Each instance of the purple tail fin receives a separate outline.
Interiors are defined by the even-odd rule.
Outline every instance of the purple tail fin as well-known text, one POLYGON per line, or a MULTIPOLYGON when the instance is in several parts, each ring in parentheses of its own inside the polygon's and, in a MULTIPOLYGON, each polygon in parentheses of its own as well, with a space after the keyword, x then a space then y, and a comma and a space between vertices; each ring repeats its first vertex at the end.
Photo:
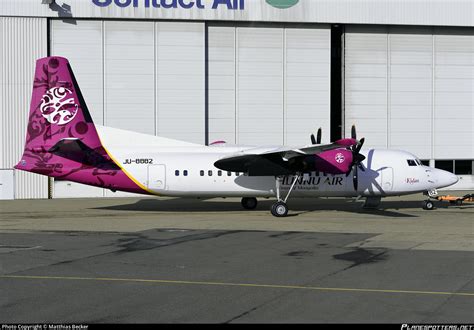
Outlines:
POLYGON ((120 166, 114 162, 102 145, 95 127, 68 60, 64 58, 55 56, 37 59, 24 153, 20 161, 15 167, 17 169, 106 188, 134 192, 144 192, 120 166))
POLYGON ((22 158, 15 168, 52 176, 57 176, 63 173, 58 172, 59 168, 65 167, 67 159, 62 159, 61 163, 53 162, 53 154, 49 151, 61 142, 75 140, 80 141, 89 148, 106 156, 105 150, 100 153, 101 143, 91 117, 71 68, 67 59, 60 57, 45 57, 37 60, 30 109, 24 153, 22 158))
POLYGON ((48 149, 64 138, 79 138, 92 149, 101 145, 88 109, 67 59, 60 57, 47 57, 37 60, 30 110, 25 149, 43 148, 48 149))

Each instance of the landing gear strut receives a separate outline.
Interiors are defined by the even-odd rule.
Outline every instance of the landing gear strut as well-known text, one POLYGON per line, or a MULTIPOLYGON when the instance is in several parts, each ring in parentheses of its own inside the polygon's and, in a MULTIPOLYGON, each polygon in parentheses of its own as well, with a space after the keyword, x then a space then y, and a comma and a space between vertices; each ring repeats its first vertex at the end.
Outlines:
POLYGON ((276 217, 284 217, 288 215, 288 207, 286 203, 286 202, 290 195, 293 189, 301 174, 297 173, 298 174, 294 175, 293 182, 285 198, 281 200, 280 194, 281 184, 283 180, 284 176, 279 176, 275 177, 277 202, 271 206, 271 214, 276 217))

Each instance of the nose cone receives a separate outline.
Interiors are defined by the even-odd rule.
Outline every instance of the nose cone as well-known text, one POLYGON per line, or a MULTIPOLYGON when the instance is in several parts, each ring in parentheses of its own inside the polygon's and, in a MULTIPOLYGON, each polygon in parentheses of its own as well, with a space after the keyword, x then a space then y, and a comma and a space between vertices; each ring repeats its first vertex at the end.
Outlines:
POLYGON ((435 173, 437 185, 437 188, 441 188, 453 185, 459 181, 459 178, 454 174, 450 172, 442 170, 437 169, 435 173))

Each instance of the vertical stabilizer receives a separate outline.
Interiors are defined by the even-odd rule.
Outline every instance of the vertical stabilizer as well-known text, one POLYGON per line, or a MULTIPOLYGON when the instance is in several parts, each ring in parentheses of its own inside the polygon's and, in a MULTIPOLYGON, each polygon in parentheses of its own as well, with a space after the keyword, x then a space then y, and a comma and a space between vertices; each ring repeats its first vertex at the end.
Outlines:
POLYGON ((102 145, 90 114, 68 60, 62 57, 55 56, 42 58, 37 60, 23 157, 14 168, 26 171, 111 189, 144 193, 141 185, 133 180, 110 156, 102 145))

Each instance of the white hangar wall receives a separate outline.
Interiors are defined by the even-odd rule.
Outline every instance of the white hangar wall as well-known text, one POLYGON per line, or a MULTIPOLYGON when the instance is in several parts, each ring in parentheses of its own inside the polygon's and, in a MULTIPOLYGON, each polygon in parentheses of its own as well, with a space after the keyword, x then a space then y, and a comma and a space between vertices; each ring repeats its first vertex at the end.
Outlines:
MULTIPOLYGON (((365 136, 367 147, 401 149, 409 151, 423 159, 435 161, 455 160, 470 160, 474 160, 474 28, 358 26, 346 26, 344 39, 345 79, 344 89, 345 133, 350 135, 350 128, 353 123, 357 123, 358 131, 365 136)), ((460 187, 471 188, 474 184, 473 177, 468 175, 461 178, 460 187)))
POLYGON ((13 166, 17 164, 23 152, 27 126, 31 95, 36 59, 47 55, 47 18, 38 18, 0 17, 0 60, 1 64, 0 73, 0 172, 0 199, 25 198, 48 198, 48 192, 47 177, 21 171, 14 171, 13 166))

